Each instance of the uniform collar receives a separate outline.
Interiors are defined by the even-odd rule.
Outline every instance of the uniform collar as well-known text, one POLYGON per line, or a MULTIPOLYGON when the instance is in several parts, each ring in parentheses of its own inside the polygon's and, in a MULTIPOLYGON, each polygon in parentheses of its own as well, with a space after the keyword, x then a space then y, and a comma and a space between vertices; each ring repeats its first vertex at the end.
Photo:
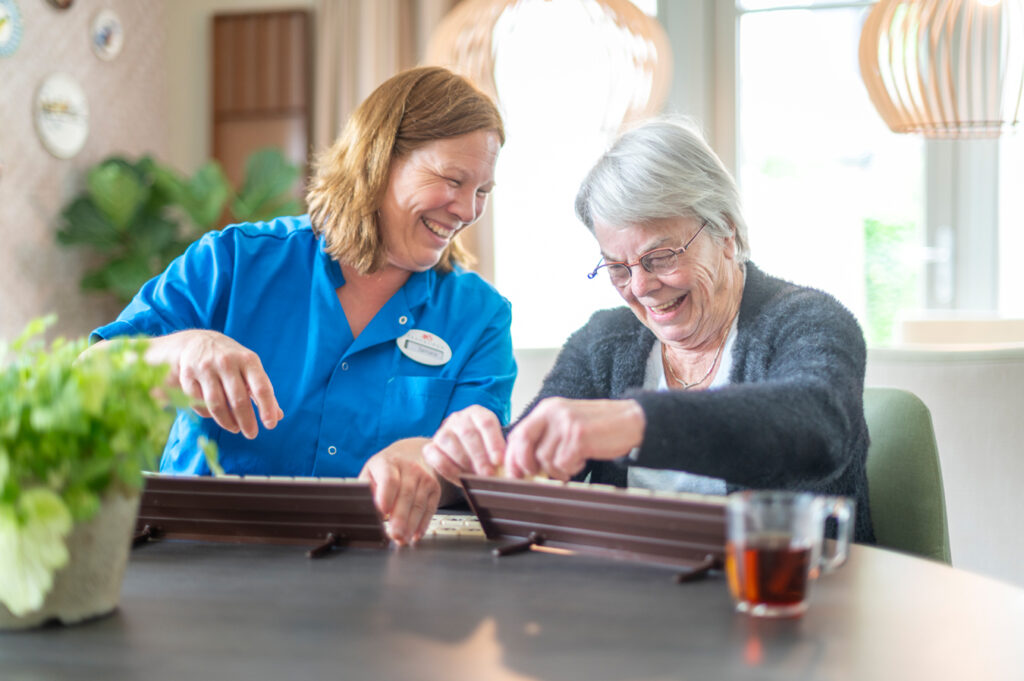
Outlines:
MULTIPOLYGON (((414 272, 396 295, 396 297, 404 293, 406 304, 411 310, 423 305, 428 299, 432 288, 438 275, 436 271, 432 269, 422 272, 414 272)), ((326 239, 323 235, 318 238, 318 254, 322 261, 323 266, 328 275, 331 284, 336 288, 340 287, 346 283, 340 264, 326 251, 326 239)))
MULTIPOLYGON (((416 327, 418 315, 423 306, 428 302, 438 274, 434 269, 421 272, 413 272, 403 286, 388 300, 370 323, 351 344, 344 355, 349 355, 381 343, 393 341, 416 327)), ((321 236, 319 240, 318 254, 329 280, 332 294, 333 290, 344 285, 345 281, 340 264, 327 253, 325 239, 321 236)))
POLYGON ((428 300, 431 286, 437 274, 432 270, 424 272, 414 272, 405 283, 383 306, 371 322, 353 342, 346 353, 348 355, 378 344, 393 341, 416 327, 418 314, 428 300))

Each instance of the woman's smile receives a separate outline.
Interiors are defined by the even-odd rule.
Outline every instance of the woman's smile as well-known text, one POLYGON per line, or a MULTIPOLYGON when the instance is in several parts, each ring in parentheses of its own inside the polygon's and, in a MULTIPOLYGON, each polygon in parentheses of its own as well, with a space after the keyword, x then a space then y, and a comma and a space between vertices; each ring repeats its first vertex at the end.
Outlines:
POLYGON ((651 316, 657 319, 662 319, 671 316, 683 303, 687 299, 687 294, 684 294, 660 305, 647 306, 651 316))
POLYGON ((425 217, 421 218, 422 222, 430 232, 447 242, 461 229, 461 224, 457 227, 451 228, 445 226, 440 223, 425 217))

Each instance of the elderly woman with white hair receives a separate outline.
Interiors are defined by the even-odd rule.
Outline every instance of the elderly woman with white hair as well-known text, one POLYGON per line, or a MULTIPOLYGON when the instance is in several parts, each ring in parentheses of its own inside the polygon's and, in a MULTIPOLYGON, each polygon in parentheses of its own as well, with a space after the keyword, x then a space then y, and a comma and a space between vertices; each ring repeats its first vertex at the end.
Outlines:
POLYGON ((873 542, 865 467, 868 439, 862 404, 866 351, 862 333, 855 317, 830 295, 764 274, 750 261, 747 234, 735 182, 699 133, 683 122, 659 118, 624 133, 597 162, 582 183, 576 201, 576 214, 596 238, 603 259, 589 276, 610 282, 627 306, 598 312, 566 343, 536 398, 507 435, 491 412, 474 406, 449 416, 423 452, 439 473, 455 481, 462 472, 492 474, 500 467, 514 478, 542 473, 562 480, 573 477, 597 483, 720 494, 743 488, 791 489, 849 496, 856 501, 855 541, 873 542))

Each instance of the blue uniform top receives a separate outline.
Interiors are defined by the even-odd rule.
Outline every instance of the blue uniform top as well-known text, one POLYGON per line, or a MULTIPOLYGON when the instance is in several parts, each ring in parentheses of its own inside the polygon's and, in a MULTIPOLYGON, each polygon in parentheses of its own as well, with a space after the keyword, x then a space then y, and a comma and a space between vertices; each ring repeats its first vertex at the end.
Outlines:
POLYGON ((493 411, 504 424, 508 422, 511 391, 516 373, 510 335, 511 305, 476 274, 464 271, 414 273, 354 340, 335 289, 345 284, 340 265, 323 251, 323 242, 311 230, 308 215, 235 225, 204 235, 157 277, 148 281, 114 322, 93 331, 93 339, 139 334, 157 336, 191 328, 218 330, 259 355, 285 416, 272 431, 262 428, 253 441, 222 429, 210 418, 200 419, 190 410, 178 413, 161 461, 161 471, 192 474, 210 473, 196 440, 201 434, 218 443, 221 464, 227 473, 269 475, 356 476, 369 457, 400 438, 432 435, 448 414, 477 403, 493 411), (438 367, 418 362, 403 354, 395 341, 414 328, 443 339, 451 347, 451 359, 438 367))

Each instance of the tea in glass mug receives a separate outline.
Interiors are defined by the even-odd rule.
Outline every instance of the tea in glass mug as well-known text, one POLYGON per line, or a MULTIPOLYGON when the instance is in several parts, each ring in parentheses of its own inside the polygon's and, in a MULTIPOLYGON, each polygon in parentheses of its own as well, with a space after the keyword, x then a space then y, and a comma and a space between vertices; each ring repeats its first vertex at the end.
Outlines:
POLYGON ((809 582, 821 572, 830 572, 845 562, 851 537, 855 504, 847 498, 819 496, 810 493, 777 491, 743 491, 729 495, 727 506, 728 521, 725 569, 729 587, 739 611, 762 617, 798 616, 807 610, 809 582), (822 555, 825 523, 830 516, 837 520, 837 540, 829 556, 822 555))

